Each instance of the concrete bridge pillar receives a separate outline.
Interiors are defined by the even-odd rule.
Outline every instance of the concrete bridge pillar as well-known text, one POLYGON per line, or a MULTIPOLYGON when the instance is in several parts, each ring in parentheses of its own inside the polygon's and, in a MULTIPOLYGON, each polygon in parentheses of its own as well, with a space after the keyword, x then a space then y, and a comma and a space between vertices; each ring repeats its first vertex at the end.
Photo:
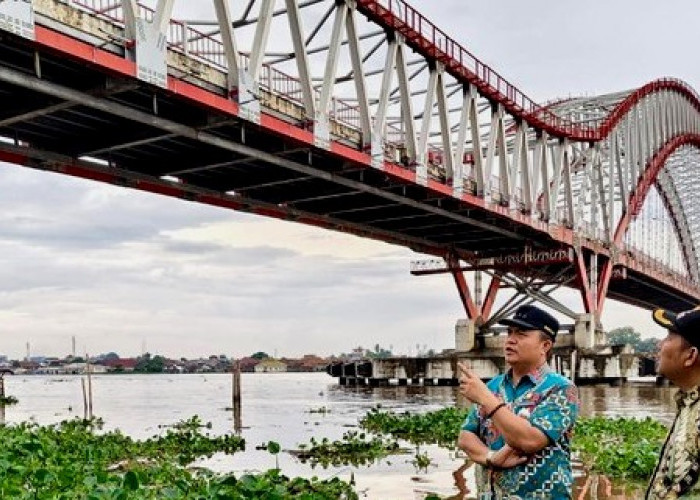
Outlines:
POLYGON ((475 349, 476 345, 476 325, 474 320, 464 319, 459 319, 456 324, 455 329, 455 351, 470 351, 475 349))
POLYGON ((577 317, 574 326, 574 343, 576 348, 581 349, 593 349, 596 343, 596 326, 594 316, 593 314, 582 314, 577 317))

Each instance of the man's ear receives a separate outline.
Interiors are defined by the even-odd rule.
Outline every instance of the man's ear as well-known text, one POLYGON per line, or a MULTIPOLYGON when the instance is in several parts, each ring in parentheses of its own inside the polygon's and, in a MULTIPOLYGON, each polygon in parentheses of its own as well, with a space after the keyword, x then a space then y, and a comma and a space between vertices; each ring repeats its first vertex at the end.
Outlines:
POLYGON ((544 345, 546 346, 548 345, 547 351, 546 352, 548 353, 552 351, 553 350, 554 342, 550 339, 548 339, 544 341, 544 345))
POLYGON ((697 363, 700 358, 700 350, 696 347, 691 347, 688 351, 688 353, 684 362, 684 367, 690 367, 697 363))

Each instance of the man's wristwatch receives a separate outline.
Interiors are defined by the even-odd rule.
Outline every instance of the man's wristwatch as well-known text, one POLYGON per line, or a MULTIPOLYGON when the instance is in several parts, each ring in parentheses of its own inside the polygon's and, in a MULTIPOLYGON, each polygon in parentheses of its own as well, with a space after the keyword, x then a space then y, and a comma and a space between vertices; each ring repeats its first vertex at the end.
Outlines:
POLYGON ((493 450, 489 450, 486 455, 485 460, 485 466, 489 468, 493 468, 492 459, 496 453, 497 452, 493 450))

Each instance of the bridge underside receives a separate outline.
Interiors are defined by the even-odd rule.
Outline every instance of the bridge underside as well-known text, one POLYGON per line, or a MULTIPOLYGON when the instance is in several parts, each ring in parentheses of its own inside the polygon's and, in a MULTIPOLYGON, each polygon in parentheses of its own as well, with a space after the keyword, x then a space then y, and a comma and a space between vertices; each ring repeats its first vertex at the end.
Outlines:
POLYGON ((162 181, 172 193, 194 201, 208 201, 196 194, 218 193, 241 205, 236 208, 327 227, 408 246, 422 252, 443 255, 447 249, 455 249, 466 255, 521 248, 524 241, 541 241, 542 247, 549 245, 538 232, 485 209, 465 206, 451 196, 442 196, 408 179, 405 168, 388 173, 373 169, 340 155, 314 148, 302 133, 295 138, 286 133, 291 126, 281 118, 273 119, 278 133, 189 99, 108 74, 109 68, 91 67, 66 59, 65 54, 42 51, 38 56, 42 80, 35 77, 34 47, 6 36, 0 56, 0 135, 16 142, 0 144, 5 160, 12 160, 17 152, 30 158, 29 166, 89 177, 85 169, 97 172, 100 180, 135 188, 149 188, 144 178, 162 181), (151 116, 159 118, 155 125, 149 124, 151 116), (197 139, 196 135, 207 135, 207 141, 197 139), (100 101, 99 110, 90 100, 100 101))
POLYGON ((698 306, 696 297, 680 292, 666 282, 653 280, 646 276, 634 271, 627 270, 626 278, 611 280, 607 294, 609 298, 648 309, 660 307, 678 311, 698 306))

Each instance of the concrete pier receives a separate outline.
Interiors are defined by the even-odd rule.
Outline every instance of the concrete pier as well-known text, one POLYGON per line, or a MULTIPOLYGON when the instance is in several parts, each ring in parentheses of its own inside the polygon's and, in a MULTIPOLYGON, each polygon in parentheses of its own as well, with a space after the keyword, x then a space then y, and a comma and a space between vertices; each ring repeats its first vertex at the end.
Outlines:
MULTIPOLYGON (((454 350, 438 356, 417 358, 400 357, 339 363, 328 366, 328 374, 338 378, 341 385, 365 385, 375 387, 395 385, 408 386, 412 385, 445 386, 458 385, 457 362, 463 362, 485 381, 501 373, 506 369, 503 353, 505 335, 490 334, 477 339, 483 348, 469 351, 454 350)), ((559 333, 549 365, 556 371, 582 385, 604 383, 615 385, 624 384, 628 378, 640 376, 644 358, 633 353, 629 346, 607 346, 601 345, 584 348, 575 345, 582 336, 585 344, 595 343, 597 334, 588 330, 571 333, 559 333)), ((466 343, 472 342, 466 337, 466 343)))

